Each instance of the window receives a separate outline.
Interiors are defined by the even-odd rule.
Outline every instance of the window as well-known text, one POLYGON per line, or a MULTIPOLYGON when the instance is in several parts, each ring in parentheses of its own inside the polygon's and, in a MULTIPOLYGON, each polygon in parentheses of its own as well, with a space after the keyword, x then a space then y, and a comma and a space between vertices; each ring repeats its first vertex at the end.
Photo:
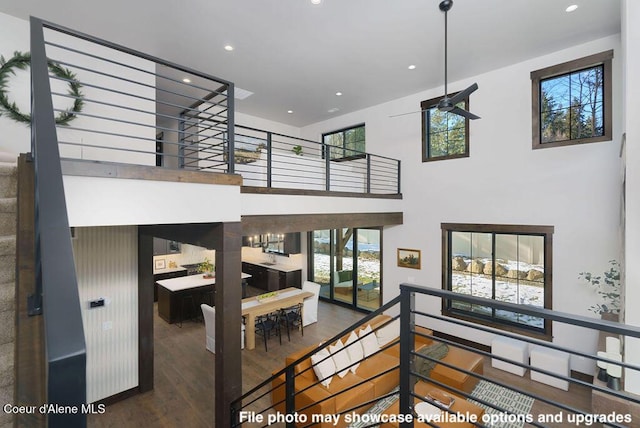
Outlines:
MULTIPOLYGON (((421 102, 423 143, 422 148, 423 158, 423 162, 438 160, 467 157, 469 156, 469 120, 459 115, 446 112, 439 111, 436 107, 438 103, 443 97, 439 97, 421 102)), ((469 100, 468 98, 456 105, 468 111, 469 105, 469 100)))
MULTIPOLYGON (((516 304, 529 305, 552 309, 551 273, 553 226, 482 225, 474 224, 453 224, 447 223, 441 225, 443 236, 443 289, 458 293, 516 304)), ((443 309, 444 314, 551 341, 551 322, 542 318, 454 300, 443 300, 443 309)))
POLYGON ((532 72, 532 109, 533 145, 534 149, 612 140, 612 105, 611 62, 614 52, 611 50, 583 58, 532 72))
POLYGON ((365 157, 365 125, 361 124, 356 126, 335 131, 329 133, 323 134, 323 141, 330 153, 330 160, 335 161, 343 161, 357 159, 365 157))

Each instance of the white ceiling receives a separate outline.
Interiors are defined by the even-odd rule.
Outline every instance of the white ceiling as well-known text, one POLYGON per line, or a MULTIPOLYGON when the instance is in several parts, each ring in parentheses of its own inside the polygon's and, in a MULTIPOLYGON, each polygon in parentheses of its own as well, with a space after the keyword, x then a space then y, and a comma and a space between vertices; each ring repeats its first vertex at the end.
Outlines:
MULTIPOLYGON (((233 82, 241 88, 254 92, 252 96, 237 102, 237 111, 297 126, 302 126, 441 85, 443 81, 443 48, 444 16, 438 9, 439 0, 325 0, 318 6, 307 0, 38 0, 0 0, 0 12, 27 19, 30 14, 233 82), (235 51, 224 51, 224 44, 234 45, 235 51), (410 64, 416 65, 416 70, 407 70, 410 64)), ((454 6, 449 14, 449 78, 451 82, 573 45, 620 32, 620 0, 454 0, 454 6), (580 5, 576 12, 566 13, 564 8, 573 3, 580 5)), ((448 89, 453 92, 463 89, 453 86, 448 89)))

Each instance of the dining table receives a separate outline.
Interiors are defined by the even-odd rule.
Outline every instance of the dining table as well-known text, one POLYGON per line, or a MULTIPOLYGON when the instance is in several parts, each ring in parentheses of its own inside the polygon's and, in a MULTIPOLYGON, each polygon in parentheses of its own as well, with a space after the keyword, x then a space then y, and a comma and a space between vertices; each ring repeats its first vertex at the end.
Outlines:
POLYGON ((291 287, 279 290, 273 295, 267 299, 261 299, 257 296, 242 299, 242 316, 244 316, 246 321, 245 340, 245 349, 250 350, 255 349, 255 321, 258 316, 265 315, 298 304, 303 303, 304 299, 315 295, 311 292, 294 287, 291 287))

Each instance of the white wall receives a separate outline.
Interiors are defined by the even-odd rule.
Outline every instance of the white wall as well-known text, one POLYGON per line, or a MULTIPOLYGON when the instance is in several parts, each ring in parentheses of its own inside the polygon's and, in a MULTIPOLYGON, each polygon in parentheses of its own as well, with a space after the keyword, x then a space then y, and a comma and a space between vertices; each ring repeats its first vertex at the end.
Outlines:
POLYGON ((73 244, 87 353, 87 402, 93 402, 138 386, 138 303, 137 228, 132 226, 118 227, 77 228, 73 244), (89 301, 104 297, 106 303, 104 307, 89 309, 89 301))
MULTIPOLYGON (((625 322, 631 325, 640 326, 640 313, 637 309, 637 303, 640 299, 640 264, 636 263, 640 255, 640 146, 640 123, 637 119, 640 115, 640 107, 638 100, 640 93, 640 79, 637 74, 640 69, 640 29, 637 24, 640 19, 640 4, 636 1, 624 0, 622 13, 623 45, 625 56, 624 72, 626 85, 623 92, 625 96, 623 109, 625 118, 623 126, 626 133, 626 202, 625 267, 626 300, 625 322)), ((625 361, 632 364, 640 365, 640 339, 626 339, 625 344, 625 361)), ((636 394, 640 394, 640 372, 629 370, 625 371, 625 389, 636 394)))
MULTIPOLYGON (((48 57, 145 83, 152 87, 145 87, 106 77, 84 70, 72 69, 83 86, 81 90, 86 100, 94 99, 146 111, 152 114, 114 108, 86 101, 81 113, 140 123, 147 126, 132 125, 122 122, 110 121, 79 115, 68 125, 75 127, 129 135, 136 138, 76 131, 62 127, 57 128, 58 138, 60 142, 123 148, 151 152, 151 153, 126 152, 60 144, 61 157, 154 165, 156 156, 152 154, 155 147, 155 102, 148 99, 155 99, 154 76, 50 46, 46 48, 48 57), (91 84, 101 86, 146 98, 142 99, 105 91, 87 86, 91 84)), ((45 34, 45 39, 146 70, 155 71, 154 63, 49 30, 45 34)), ((0 13, 0 26, 2 33, 0 40, 0 53, 7 59, 13 56, 14 51, 30 52, 29 22, 0 13)), ((0 119, 0 127, 3 131, 0 137, 0 150, 16 154, 30 151, 30 131, 28 125, 17 123, 3 115, 0 119)), ((30 70, 18 72, 8 80, 10 98, 24 114, 30 112, 30 70)), ((54 108, 66 109, 71 107, 74 102, 70 99, 54 95, 53 100, 54 108)), ((66 93, 69 87, 66 83, 51 79, 52 92, 66 93)))
MULTIPOLYGON (((580 271, 604 271, 609 259, 620 259, 620 242, 618 236, 619 210, 619 159, 621 92, 620 37, 610 37, 477 76, 473 79, 451 83, 450 91, 462 90, 475 81, 480 87, 470 98, 470 110, 483 118, 470 124, 470 158, 421 163, 421 123, 419 114, 388 118, 394 114, 420 110, 420 101, 442 95, 442 88, 437 88, 303 128, 302 137, 316 139, 325 131, 364 122, 366 126, 367 151, 401 159, 404 202, 404 225, 384 228, 384 252, 393 255, 398 247, 422 249, 422 270, 398 268, 392 255, 384 259, 385 300, 398 294, 397 284, 406 281, 435 288, 441 288, 441 222, 549 225, 554 226, 553 309, 589 316, 587 308, 595 301, 596 295, 578 282, 577 276, 580 271), (614 78, 614 141, 532 151, 530 71, 613 48, 616 52, 613 62, 614 78)), ((555 341, 577 349, 594 351, 596 335, 576 334, 575 330, 558 324, 554 328, 555 341)), ((488 344, 490 337, 447 326, 446 332, 488 344)), ((420 302, 421 309, 440 313, 440 301, 420 302)), ((573 361, 574 369, 591 372, 591 365, 573 361)))

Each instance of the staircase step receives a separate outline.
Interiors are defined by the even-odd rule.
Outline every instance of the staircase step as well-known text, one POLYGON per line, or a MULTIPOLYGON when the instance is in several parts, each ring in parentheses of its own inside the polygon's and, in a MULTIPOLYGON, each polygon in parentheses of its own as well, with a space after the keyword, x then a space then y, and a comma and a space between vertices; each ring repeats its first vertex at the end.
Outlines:
POLYGON ((0 345, 0 387, 2 387, 13 383, 14 355, 14 343, 8 343, 6 344, 0 345))
POLYGON ((16 222, 17 202, 17 198, 0 198, 0 236, 12 235, 16 235, 16 222))
POLYGON ((7 255, 15 255, 16 251, 16 235, 9 235, 7 236, 0 236, 0 256, 7 255))
POLYGON ((15 282, 8 282, 6 283, 0 284, 0 312, 5 311, 13 311, 15 307, 15 282))
POLYGON ((0 345, 8 343, 13 343, 14 341, 15 317, 15 313, 12 309, 7 311, 0 311, 0 345))
POLYGON ((0 162, 0 198, 15 198, 17 195, 17 168, 15 164, 0 162))

